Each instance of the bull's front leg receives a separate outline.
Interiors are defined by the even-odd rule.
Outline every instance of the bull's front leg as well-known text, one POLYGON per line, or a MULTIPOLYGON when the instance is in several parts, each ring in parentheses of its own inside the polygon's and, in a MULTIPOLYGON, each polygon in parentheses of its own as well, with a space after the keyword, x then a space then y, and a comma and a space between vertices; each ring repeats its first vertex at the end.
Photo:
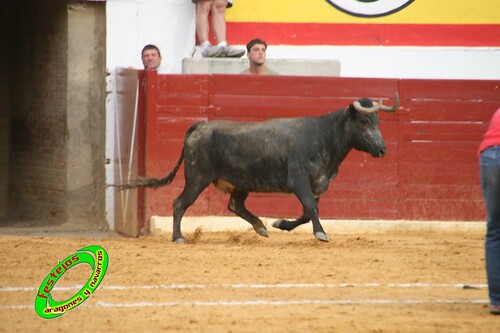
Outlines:
POLYGON ((313 231, 315 238, 321 241, 328 242, 329 239, 324 230, 319 220, 318 213, 318 209, 317 200, 315 199, 309 182, 307 176, 303 176, 299 174, 292 175, 291 173, 288 184, 292 191, 297 197, 303 206, 304 216, 309 216, 312 221, 313 227, 313 231))

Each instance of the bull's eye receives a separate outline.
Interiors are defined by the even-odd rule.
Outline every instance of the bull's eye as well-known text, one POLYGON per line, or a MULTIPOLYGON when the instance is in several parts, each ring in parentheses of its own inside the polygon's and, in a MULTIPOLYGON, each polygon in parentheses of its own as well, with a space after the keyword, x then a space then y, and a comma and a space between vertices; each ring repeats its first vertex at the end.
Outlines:
POLYGON ((366 127, 369 127, 370 125, 370 121, 367 119, 362 119, 361 122, 362 125, 366 127))

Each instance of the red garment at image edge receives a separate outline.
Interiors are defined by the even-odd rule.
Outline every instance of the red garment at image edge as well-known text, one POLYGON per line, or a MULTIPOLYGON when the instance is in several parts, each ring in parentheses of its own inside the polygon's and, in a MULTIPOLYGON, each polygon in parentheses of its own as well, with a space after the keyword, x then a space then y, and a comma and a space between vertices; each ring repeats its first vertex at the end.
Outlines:
POLYGON ((494 146, 500 146, 500 107, 495 113, 492 118, 489 125, 487 132, 484 134, 483 139, 480 145, 478 151, 478 155, 483 151, 489 147, 494 146))

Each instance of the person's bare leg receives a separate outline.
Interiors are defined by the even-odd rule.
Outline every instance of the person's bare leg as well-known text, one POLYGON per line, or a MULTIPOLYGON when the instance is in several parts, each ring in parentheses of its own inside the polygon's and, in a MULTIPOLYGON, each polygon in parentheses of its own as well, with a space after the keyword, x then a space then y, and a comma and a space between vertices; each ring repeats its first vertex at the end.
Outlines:
POLYGON ((196 30, 198 38, 201 44, 205 42, 209 41, 209 26, 208 17, 211 7, 212 1, 201 0, 197 2, 196 7, 196 30))
POLYGON ((227 4, 227 0, 214 0, 212 4, 211 13, 212 11, 212 26, 218 45, 222 42, 226 42, 226 30, 225 13, 227 4))
POLYGON ((220 57, 240 57, 245 54, 245 50, 236 49, 228 45, 226 35, 226 26, 225 15, 227 4, 227 0, 214 0, 212 6, 212 26, 217 42, 217 48, 221 48, 223 51, 220 57))
POLYGON ((196 30, 198 38, 200 42, 201 50, 203 57, 215 57, 220 56, 224 51, 220 48, 214 48, 211 44, 209 40, 209 22, 208 17, 214 3, 214 0, 199 0, 196 4, 196 30))

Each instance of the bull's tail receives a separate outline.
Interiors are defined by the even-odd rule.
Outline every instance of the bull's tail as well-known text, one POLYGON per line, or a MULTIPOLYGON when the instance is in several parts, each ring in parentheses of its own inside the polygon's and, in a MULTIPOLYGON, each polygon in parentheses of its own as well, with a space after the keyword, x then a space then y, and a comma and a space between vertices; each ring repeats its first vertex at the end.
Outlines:
POLYGON ((150 178, 138 177, 137 181, 133 183, 126 184, 125 189, 140 187, 148 187, 157 188, 171 183, 175 177, 178 170, 184 159, 184 148, 183 146, 178 162, 174 168, 166 177, 162 178, 150 178))
POLYGON ((119 190, 123 190, 132 189, 140 187, 148 187, 157 188, 171 183, 175 177, 178 170, 183 161, 184 157, 184 149, 183 147, 181 154, 177 163, 173 170, 164 178, 150 178, 138 177, 137 180, 131 182, 126 184, 117 185, 111 184, 106 186, 118 188, 119 190))
MULTIPOLYGON (((148 187, 157 188, 171 183, 175 177, 177 172, 181 165, 184 159, 184 153, 185 141, 178 161, 174 168, 166 177, 162 178, 148 178, 140 177, 135 181, 126 184, 118 185, 107 185, 110 186, 115 187, 121 190, 138 188, 139 187, 148 187)), ((200 123, 198 122, 191 126, 186 133, 185 140, 186 140, 193 131, 197 128, 200 123)))

